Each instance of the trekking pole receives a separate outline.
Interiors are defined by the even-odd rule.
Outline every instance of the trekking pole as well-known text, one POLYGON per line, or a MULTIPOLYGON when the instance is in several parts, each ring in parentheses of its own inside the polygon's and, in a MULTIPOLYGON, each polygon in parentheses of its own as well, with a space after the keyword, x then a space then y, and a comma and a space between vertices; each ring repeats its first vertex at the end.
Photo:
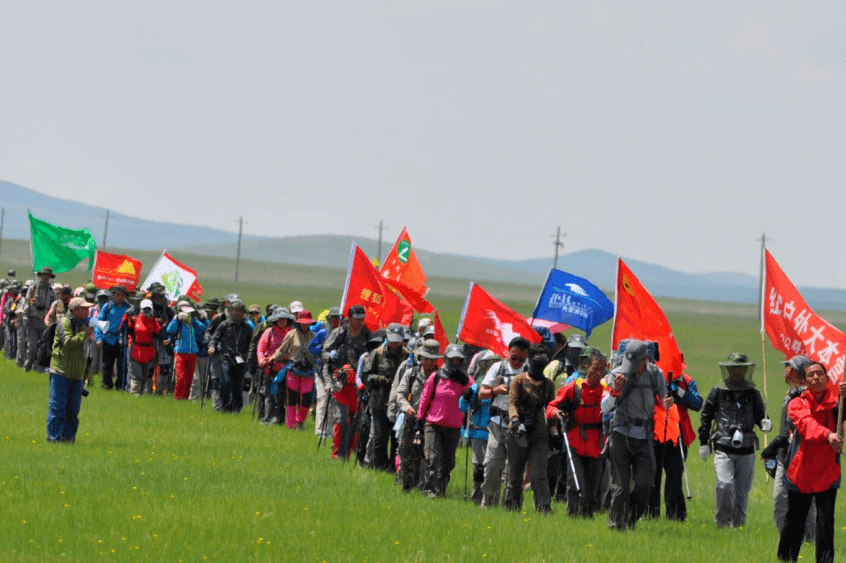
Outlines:
POLYGON ((473 413, 468 402, 468 410, 464 432, 465 446, 465 468, 464 491, 464 500, 467 500, 468 496, 467 490, 468 482, 469 456, 470 440, 469 431, 473 413))
POLYGON ((562 427, 562 433, 565 445, 567 452, 567 456, 572 473, 576 489, 580 494, 581 492, 580 486, 571 453, 570 448, 568 436, 566 431, 562 427))
POLYGON ((324 414, 323 419, 320 426, 320 431, 317 449, 319 451, 323 441, 326 437, 326 424, 331 404, 330 406, 331 395, 327 400, 326 408, 324 410, 324 414))
POLYGON ((209 355, 209 360, 207 364, 206 375, 206 379, 203 386, 203 390, 201 400, 201 410, 205 409, 204 408, 204 402, 206 395, 209 391, 211 384, 211 373, 213 369, 213 356, 209 355))
POLYGON ((686 463, 684 451, 683 446, 683 442, 681 436, 679 438, 679 449, 682 462, 683 466, 683 473, 685 481, 687 496, 687 500, 692 500, 689 483, 688 476, 686 469, 686 463))
POLYGON ((258 379, 259 375, 257 375, 251 379, 251 388, 254 384, 256 391, 253 403, 253 408, 252 413, 251 420, 255 421, 257 407, 258 403, 258 395, 257 391, 258 387, 258 379))

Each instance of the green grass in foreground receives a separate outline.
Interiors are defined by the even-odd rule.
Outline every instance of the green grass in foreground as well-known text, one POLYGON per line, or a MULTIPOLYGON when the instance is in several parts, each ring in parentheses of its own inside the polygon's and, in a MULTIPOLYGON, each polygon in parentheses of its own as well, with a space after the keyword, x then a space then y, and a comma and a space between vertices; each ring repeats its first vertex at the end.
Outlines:
MULTIPOLYGON (((712 561, 716 560, 773 561, 777 537, 771 517, 771 489, 760 466, 750 500, 748 525, 742 530, 717 530, 713 523, 713 467, 696 458, 688 460, 692 493, 688 523, 683 525, 659 521, 641 521, 635 533, 618 534, 607 530, 603 514, 593 521, 570 520, 560 504, 552 517, 540 517, 530 509, 520 515, 496 509, 483 511, 463 500, 464 450, 460 451, 447 499, 430 500, 416 494, 403 494, 391 476, 332 461, 326 448, 317 453, 313 433, 263 427, 250 420, 249 409, 234 417, 200 409, 200 405, 156 397, 137 398, 93 387, 82 407, 80 432, 75 446, 46 443, 45 424, 48 389, 46 376, 23 371, 0 359, 0 390, 5 398, 0 466, 0 530, 0 561, 274 561, 423 561, 712 561)), ((837 554, 844 556, 846 514, 838 507, 837 554)), ((813 546, 804 547, 803 558, 813 557, 813 546)))

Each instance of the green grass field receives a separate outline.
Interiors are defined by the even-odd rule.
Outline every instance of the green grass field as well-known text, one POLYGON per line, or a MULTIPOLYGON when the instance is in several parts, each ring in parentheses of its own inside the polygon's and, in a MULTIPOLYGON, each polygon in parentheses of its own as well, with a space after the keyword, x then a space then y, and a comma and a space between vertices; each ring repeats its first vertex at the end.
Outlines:
MULTIPOLYGON (((332 461, 326 448, 318 452, 314 433, 262 426, 250 420, 249 409, 236 416, 222 415, 200 405, 156 397, 137 398, 93 387, 82 406, 80 431, 76 445, 47 444, 45 427, 48 392, 47 376, 24 372, 0 358, 0 389, 3 399, 0 466, 0 561, 125 561, 129 562, 250 561, 416 561, 420 562, 469 561, 774 561, 777 536, 772 520, 771 485, 759 463, 750 501, 748 524, 743 530, 717 530, 713 523, 713 465, 692 457, 687 466, 693 498, 688 504, 689 522, 641 521, 634 533, 610 533, 601 514, 595 521, 571 521, 559 504, 555 515, 543 519, 530 510, 522 514, 482 510, 463 500, 464 451, 460 451, 447 498, 430 500, 416 494, 404 495, 391 476, 332 461)), ((661 299, 692 374, 704 396, 720 377, 717 365, 730 351, 746 351, 758 364, 755 380, 763 388, 762 345, 753 307, 661 299)), ((232 261, 177 255, 197 269, 208 296, 238 291, 248 303, 288 302, 299 298, 315 313, 339 301, 344 270, 241 262, 241 283, 231 283, 232 261)), ((433 279, 431 299, 440 309, 448 332, 455 333, 467 280, 433 279)), ((538 289, 500 284, 482 284, 517 311, 530 313, 538 289)), ((767 342, 768 401, 775 419, 783 396, 780 359, 767 342)), ((3 268, 27 266, 28 249, 3 241, 3 268)), ((838 507, 836 543, 840 558, 846 549, 846 512, 838 507)), ((590 341, 607 350, 610 331, 610 322, 596 330, 590 341)), ((79 268, 63 277, 76 285, 87 278, 79 268)), ((157 253, 132 252, 151 266, 157 253)), ((813 558, 813 546, 804 547, 804 560, 813 558)), ((843 322, 843 318, 821 312, 830 322, 843 322)))

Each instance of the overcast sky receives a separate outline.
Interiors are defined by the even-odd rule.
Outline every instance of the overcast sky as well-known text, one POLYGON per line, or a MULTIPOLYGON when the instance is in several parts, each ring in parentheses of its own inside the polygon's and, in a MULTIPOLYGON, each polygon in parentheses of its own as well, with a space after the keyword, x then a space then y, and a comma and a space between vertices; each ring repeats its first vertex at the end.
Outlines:
POLYGON ((238 215, 245 216, 247 233, 268 236, 329 233, 374 236, 382 219, 390 242, 406 224, 415 245, 426 250, 518 259, 553 255, 552 236, 559 225, 566 234, 564 253, 593 247, 689 272, 727 270, 758 274, 760 235, 766 230, 770 250, 796 284, 845 288, 846 174, 846 13, 841 2, 627 2, 402 0, 346 2, 215 1, 79 2, 3 2, 0 11, 0 178, 52 195, 87 201, 130 215, 237 230, 238 215))

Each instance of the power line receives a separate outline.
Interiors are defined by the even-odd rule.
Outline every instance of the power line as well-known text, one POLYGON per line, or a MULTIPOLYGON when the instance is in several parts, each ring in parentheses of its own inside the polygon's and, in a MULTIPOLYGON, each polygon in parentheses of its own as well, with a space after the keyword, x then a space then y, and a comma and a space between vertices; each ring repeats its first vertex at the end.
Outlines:
POLYGON ((390 228, 383 225, 383 220, 380 220, 379 224, 376 228, 379 232, 378 239, 377 256, 377 260, 381 265, 381 259, 382 237, 383 230, 390 228))
POLYGON ((108 209, 107 209, 105 217, 105 222, 103 240, 102 247, 105 251, 106 246, 109 218, 110 213, 108 209))
POLYGON ((238 282, 239 266, 241 251, 242 231, 244 222, 243 220, 243 216, 240 216, 238 221, 239 225, 239 229, 237 247, 236 260, 234 281, 238 282))

